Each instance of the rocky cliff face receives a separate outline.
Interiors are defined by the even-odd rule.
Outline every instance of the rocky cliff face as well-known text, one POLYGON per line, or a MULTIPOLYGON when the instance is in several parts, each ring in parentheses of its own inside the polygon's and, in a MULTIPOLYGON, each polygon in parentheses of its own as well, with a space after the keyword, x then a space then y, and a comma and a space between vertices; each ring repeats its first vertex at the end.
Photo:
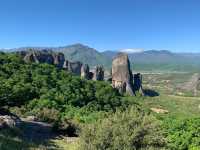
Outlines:
POLYGON ((130 63, 128 57, 128 55, 124 53, 120 53, 113 59, 112 66, 112 86, 115 88, 120 89, 118 90, 122 93, 128 93, 130 95, 134 95, 133 86, 133 76, 130 67, 130 63))
POLYGON ((96 66, 95 69, 93 77, 93 80, 99 81, 103 81, 104 79, 104 70, 103 66, 96 66))
POLYGON ((83 66, 82 64, 81 71, 81 77, 85 79, 90 80, 94 79, 94 74, 96 73, 91 72, 88 64, 84 64, 83 66))
POLYGON ((63 65, 65 60, 64 55, 61 53, 56 53, 52 51, 48 50, 44 50, 40 51, 36 50, 31 50, 27 51, 22 51, 17 53, 22 56, 25 62, 28 63, 34 62, 35 63, 46 63, 50 64, 55 65, 60 68, 62 68, 63 65))
POLYGON ((70 72, 75 74, 76 75, 81 75, 81 71, 82 63, 78 61, 76 62, 69 62, 67 59, 66 61, 63 53, 57 53, 53 51, 49 50, 29 50, 27 51, 21 51, 16 53, 18 54, 23 58, 26 63, 47 63, 53 65, 61 69, 64 69, 70 72))
POLYGON ((89 80, 90 78, 90 72, 89 65, 87 64, 83 65, 82 64, 81 71, 81 77, 89 80))
POLYGON ((53 56, 54 62, 54 66, 55 64, 58 68, 62 69, 60 68, 63 68, 64 63, 65 59, 64 54, 60 53, 54 53, 53 56))
POLYGON ((140 94, 144 96, 144 94, 142 86, 142 75, 139 73, 135 74, 134 75, 134 86, 133 84, 134 93, 138 92, 140 94))
MULTIPOLYGON (((90 70, 89 65, 85 64, 84 66, 80 61, 72 62, 65 60, 64 55, 61 53, 57 53, 50 50, 30 50, 28 51, 24 51, 18 52, 25 62, 30 63, 32 62, 37 63, 46 63, 54 65, 59 68, 62 69, 66 70, 76 75, 82 76, 81 77, 89 80, 92 79, 98 81, 103 81, 104 79, 104 70, 103 66, 96 66, 93 72, 90 72, 90 70)), ((134 78, 130 68, 130 63, 128 57, 128 55, 124 53, 120 53, 113 59, 112 66, 112 86, 120 91, 120 93, 127 93, 130 95, 135 95, 135 92, 138 91, 143 95, 142 82, 142 78, 141 74, 136 74, 135 73, 134 78), (133 85, 133 81, 134 79, 134 83, 133 85)))
POLYGON ((68 71, 76 75, 80 75, 79 76, 81 75, 81 71, 82 63, 78 61, 76 62, 68 62, 68 71))

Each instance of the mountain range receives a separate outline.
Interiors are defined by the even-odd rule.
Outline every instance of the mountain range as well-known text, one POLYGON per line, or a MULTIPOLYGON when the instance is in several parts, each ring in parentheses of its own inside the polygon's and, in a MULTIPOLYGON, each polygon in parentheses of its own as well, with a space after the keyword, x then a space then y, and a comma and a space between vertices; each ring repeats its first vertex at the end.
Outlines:
MULTIPOLYGON (((137 50, 139 51, 128 53, 130 61, 133 67, 133 69, 138 70, 158 70, 185 71, 189 70, 193 71, 200 70, 200 53, 174 53, 170 51, 166 50, 152 50, 142 51, 137 50)), ((67 60, 74 61, 80 61, 84 63, 88 64, 91 66, 95 66, 99 64, 100 64, 106 67, 107 68, 111 68, 112 58, 116 56, 119 51, 108 51, 100 52, 95 49, 85 45, 81 44, 74 44, 72 45, 60 47, 27 47, 12 49, 6 50, 9 51, 19 51, 31 49, 44 50, 44 49, 49 50, 51 50, 64 53, 65 56, 67 60)), ((132 49, 128 49, 127 52, 128 52, 132 49)))

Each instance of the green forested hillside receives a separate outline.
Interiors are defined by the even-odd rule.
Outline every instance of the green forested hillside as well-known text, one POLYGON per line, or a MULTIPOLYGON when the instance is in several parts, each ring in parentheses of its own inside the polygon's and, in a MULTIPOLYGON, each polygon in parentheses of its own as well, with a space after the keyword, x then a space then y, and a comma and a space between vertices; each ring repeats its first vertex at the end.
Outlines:
POLYGON ((54 149, 75 149, 92 150, 117 149, 128 150, 137 149, 141 150, 145 149, 149 150, 154 149, 172 149, 176 150, 185 149, 198 150, 200 147, 200 121, 198 115, 199 111, 198 107, 199 103, 199 99, 195 98, 189 104, 187 97, 185 99, 173 97, 166 95, 162 95, 154 98, 146 97, 129 97, 125 95, 120 95, 117 90, 113 89, 109 83, 104 81, 98 82, 81 79, 79 76, 74 76, 66 71, 57 69, 55 66, 46 64, 36 64, 34 63, 26 64, 20 57, 13 53, 0 53, 0 99, 1 109, 5 109, 20 117, 35 116, 37 120, 52 124, 56 133, 62 133, 62 136, 73 136, 77 137, 77 141, 70 144, 60 139, 45 139, 39 143, 29 139, 24 138, 24 129, 27 133, 26 125, 16 129, 0 129, 0 149, 50 149, 46 145, 50 145, 55 144, 54 149), (157 108, 169 110, 167 114, 156 114, 151 111, 152 107, 157 108), (188 105, 192 108, 187 109, 188 105))
POLYGON ((80 61, 84 63, 89 64, 91 66, 99 65, 110 66, 111 62, 111 59, 109 59, 101 53, 94 49, 84 45, 80 44, 73 44, 75 45, 70 45, 65 47, 61 47, 56 50, 64 53, 66 59, 72 61, 80 61))
MULTIPOLYGON (((40 115, 41 110, 47 111, 50 109, 55 109, 55 113, 59 113, 56 118, 52 118, 54 122, 54 120, 63 118, 67 116, 73 118, 76 114, 76 112, 81 114, 78 119, 84 121, 84 117, 83 119, 82 116, 89 117, 87 112, 104 111, 114 111, 118 106, 122 106, 122 102, 117 91, 111 87, 108 83, 101 82, 97 82, 84 80, 77 76, 74 76, 66 71, 60 70, 55 67, 51 65, 45 64, 26 64, 22 61, 20 57, 14 54, 10 54, 0 53, 0 60, 1 63, 0 68, 0 102, 1 106, 15 106, 24 107, 29 113, 40 115)), ((45 118, 46 116, 41 116, 45 120, 52 120, 49 118, 45 118)))
MULTIPOLYGON (((196 72, 200 71, 199 67, 200 63, 200 54, 198 53, 175 53, 165 50, 148 50, 143 52, 137 53, 128 53, 131 64, 136 71, 171 71, 192 72, 196 72)), ((49 50, 58 51, 64 53, 66 59, 72 61, 80 61, 83 63, 88 64, 92 67, 96 66, 97 65, 103 65, 106 69, 110 69, 112 64, 112 58, 119 52, 117 51, 108 51, 100 52, 97 50, 88 46, 81 44, 74 44, 72 45, 60 47, 28 47, 6 50, 9 51, 25 51, 30 49, 39 50, 49 50)))

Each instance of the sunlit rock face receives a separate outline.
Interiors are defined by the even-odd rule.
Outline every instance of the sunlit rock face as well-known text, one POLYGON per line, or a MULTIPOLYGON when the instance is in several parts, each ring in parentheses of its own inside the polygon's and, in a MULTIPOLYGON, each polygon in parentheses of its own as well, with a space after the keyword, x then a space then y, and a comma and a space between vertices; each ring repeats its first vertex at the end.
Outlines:
POLYGON ((78 61, 74 62, 68 62, 68 71, 76 75, 81 75, 81 71, 82 63, 78 61))
POLYGON ((66 70, 68 70, 68 65, 69 61, 67 60, 65 60, 63 65, 63 69, 66 70))
POLYGON ((88 64, 84 64, 83 66, 82 64, 81 71, 81 77, 88 80, 90 79, 90 72, 89 65, 88 64))
POLYGON ((61 69, 61 67, 62 69, 64 64, 65 58, 63 53, 54 53, 53 55, 54 61, 54 65, 55 65, 59 68, 61 69))
POLYGON ((62 68, 63 65, 65 60, 64 56, 65 55, 61 53, 57 53, 50 50, 40 50, 42 51, 36 50, 30 50, 26 51, 22 51, 17 53, 20 54, 23 58, 26 63, 46 63, 50 64, 55 65, 60 68, 62 68))
POLYGON ((112 86, 120 91, 120 93, 126 93, 130 95, 134 95, 133 86, 133 77, 132 73, 130 69, 130 63, 128 57, 128 55, 124 53, 120 53, 113 59, 112 66, 112 86))
POLYGON ((74 62, 71 62, 67 60, 65 60, 63 65, 63 69, 72 73, 76 75, 81 75, 82 65, 82 63, 78 61, 74 62))
POLYGON ((104 70, 103 66, 96 66, 94 72, 93 76, 93 80, 98 81, 103 81, 104 79, 104 70))

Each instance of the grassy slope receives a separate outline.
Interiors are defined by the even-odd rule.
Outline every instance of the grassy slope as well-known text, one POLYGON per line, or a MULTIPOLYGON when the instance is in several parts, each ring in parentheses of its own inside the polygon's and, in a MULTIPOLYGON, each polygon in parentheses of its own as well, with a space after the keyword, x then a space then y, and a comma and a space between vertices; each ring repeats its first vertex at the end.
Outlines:
MULTIPOLYGON (((153 113, 159 118, 172 117, 176 119, 190 118, 195 117, 199 117, 200 111, 200 98, 196 97, 185 97, 170 95, 166 95, 164 94, 157 97, 150 97, 142 98, 126 97, 130 100, 139 101, 140 104, 144 107, 149 110, 151 108, 159 108, 170 111, 168 112, 170 113, 163 114, 159 114, 153 113)), ((59 142, 56 144, 61 145, 63 145, 64 144, 66 149, 73 150, 78 150, 78 143, 76 142, 68 143, 60 141, 56 141, 59 142)))
MULTIPOLYGON (((166 90, 170 88, 174 89, 176 84, 182 83, 188 80, 191 75, 192 74, 155 74, 153 75, 144 75, 144 85, 145 89, 146 87, 154 89, 160 93, 160 96, 154 97, 137 98, 133 97, 126 97, 130 100, 139 101, 140 104, 148 109, 153 108, 159 108, 164 109, 169 111, 169 113, 163 114, 155 114, 156 116, 161 117, 168 117, 168 116, 176 118, 185 118, 198 117, 200 113, 200 98, 198 97, 192 97, 176 96, 166 90), (154 79, 154 81, 151 80, 154 79)), ((38 149, 36 150, 49 149, 50 146, 54 149, 78 150, 78 139, 71 140, 71 139, 60 138, 51 140, 46 143, 33 143, 25 141, 16 136, 11 134, 10 132, 8 133, 3 132, 5 133, 0 132, 1 144, 5 146, 4 149, 13 149, 15 146, 15 149, 21 149, 25 147, 27 147, 30 149, 38 149), (6 135, 12 135, 10 136, 6 137, 8 136, 6 135)))
MULTIPOLYGON (((166 95, 164 94, 157 97, 148 97, 140 99, 135 98, 131 97, 127 97, 129 98, 127 99, 140 101, 140 104, 149 109, 153 107, 154 108, 161 108, 169 111, 169 113, 165 114, 155 114, 161 117, 168 117, 168 116, 176 118, 188 118, 195 117, 199 116, 200 110, 200 98, 190 97, 183 97, 171 95, 166 95)), ((59 138, 50 140, 46 143, 34 143, 26 141, 24 141, 10 132, 9 133, 5 132, 4 133, 0 132, 1 143, 1 147, 3 144, 3 149, 7 150, 15 148, 16 149, 20 149, 25 148, 30 149, 43 150, 51 148, 53 149, 74 150, 78 150, 78 139, 73 139, 59 138)))
POLYGON ((185 118, 198 117, 200 113, 200 98, 190 97, 186 97, 170 95, 161 95, 161 96, 150 98, 146 98, 140 102, 148 108, 159 108, 164 109, 169 111, 169 113, 161 115, 162 116, 171 116, 177 118, 185 118))
POLYGON ((177 86, 181 85, 189 80, 193 74, 194 73, 166 73, 162 74, 147 74, 143 76, 144 88, 154 89, 152 90, 154 90, 160 94, 160 96, 156 97, 151 97, 145 98, 140 102, 148 108, 152 108, 152 107, 165 109, 169 111, 169 113, 162 116, 184 117, 190 118, 191 117, 198 117, 200 112, 200 98, 198 97, 192 97, 186 93, 185 94, 181 96, 176 96, 178 95, 177 86))

